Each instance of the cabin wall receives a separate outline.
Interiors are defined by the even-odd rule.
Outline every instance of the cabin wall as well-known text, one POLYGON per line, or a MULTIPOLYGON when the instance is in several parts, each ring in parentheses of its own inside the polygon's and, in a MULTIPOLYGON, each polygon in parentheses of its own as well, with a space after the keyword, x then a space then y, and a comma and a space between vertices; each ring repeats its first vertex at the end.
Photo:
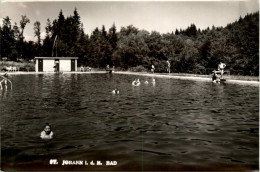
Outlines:
POLYGON ((43 62, 43 71, 46 72, 54 72, 55 70, 54 66, 55 64, 55 60, 48 60, 44 59, 43 62))
POLYGON ((60 71, 64 72, 71 71, 71 59, 67 59, 69 60, 60 60, 60 71))

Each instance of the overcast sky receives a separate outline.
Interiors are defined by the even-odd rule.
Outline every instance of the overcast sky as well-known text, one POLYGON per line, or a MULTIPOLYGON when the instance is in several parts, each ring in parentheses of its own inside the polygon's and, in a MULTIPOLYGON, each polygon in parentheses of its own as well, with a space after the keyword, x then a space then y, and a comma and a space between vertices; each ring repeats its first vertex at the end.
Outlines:
POLYGON ((193 23, 198 28, 204 29, 208 27, 217 26, 225 26, 229 23, 233 22, 241 16, 244 17, 246 14, 259 11, 259 4, 258 0, 223 0, 207 1, 203 0, 197 1, 192 0, 188 1, 138 1, 130 1, 126 2, 122 1, 86 1, 68 2, 53 1, 39 2, 35 1, 31 2, 4 0, 0 1, 0 19, 4 19, 8 15, 13 25, 16 21, 18 25, 22 15, 26 15, 30 20, 30 24, 26 25, 24 35, 27 40, 36 40, 33 31, 33 23, 36 21, 40 21, 41 25, 42 38, 44 38, 47 19, 48 18, 52 21, 58 18, 58 15, 61 9, 65 17, 72 15, 75 8, 76 8, 80 16, 86 33, 90 35, 96 27, 101 28, 104 24, 107 31, 114 22, 118 31, 124 26, 133 25, 139 29, 143 29, 149 31, 157 31, 161 33, 171 32, 181 28, 184 29, 193 23))

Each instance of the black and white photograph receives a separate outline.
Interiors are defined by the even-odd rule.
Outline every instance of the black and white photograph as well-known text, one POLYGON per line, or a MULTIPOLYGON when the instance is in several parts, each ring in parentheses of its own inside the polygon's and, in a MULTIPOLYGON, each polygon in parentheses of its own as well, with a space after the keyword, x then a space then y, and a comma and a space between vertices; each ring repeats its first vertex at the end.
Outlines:
POLYGON ((259 0, 142 0, 115 1, 111 0, 0 0, 0 168, 0 172, 29 171, 211 171, 236 171, 247 172, 259 170, 259 0))

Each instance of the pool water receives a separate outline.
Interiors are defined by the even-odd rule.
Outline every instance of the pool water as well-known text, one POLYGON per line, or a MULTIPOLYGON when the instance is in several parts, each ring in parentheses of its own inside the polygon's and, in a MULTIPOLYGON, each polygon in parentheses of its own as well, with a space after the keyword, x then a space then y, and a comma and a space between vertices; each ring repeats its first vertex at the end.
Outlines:
POLYGON ((259 154, 259 87, 233 84, 218 84, 209 82, 171 79, 155 77, 156 84, 150 83, 154 77, 113 74, 40 74, 38 75, 13 75, 9 77, 13 84, 13 90, 0 90, 1 138, 1 170, 58 170, 62 171, 73 170, 87 171, 91 170, 100 171, 114 171, 169 170, 174 171, 184 170, 188 171, 195 170, 236 170, 258 170, 259 154), (40 134, 46 122, 51 123, 55 137, 51 140, 40 140, 40 134), (103 165, 62 165, 63 160, 95 162, 100 161, 103 165), (135 78, 140 78, 141 84, 138 88, 130 85, 135 78), (117 87, 120 91, 120 95, 115 95, 110 92, 117 87), (106 161, 116 161, 116 165, 106 165, 106 161), (52 159, 59 161, 57 165, 49 164, 52 159), (150 84, 143 84, 147 80, 150 84))

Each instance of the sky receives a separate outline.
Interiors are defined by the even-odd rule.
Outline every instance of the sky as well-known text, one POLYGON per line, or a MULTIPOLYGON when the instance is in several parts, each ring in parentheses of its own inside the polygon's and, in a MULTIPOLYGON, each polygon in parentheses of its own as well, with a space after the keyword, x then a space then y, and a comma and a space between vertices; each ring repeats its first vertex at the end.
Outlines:
POLYGON ((36 37, 34 37, 33 25, 36 21, 40 21, 41 24, 42 40, 45 35, 45 28, 48 18, 52 21, 57 18, 61 9, 65 17, 72 15, 75 8, 76 8, 80 16, 86 34, 91 35, 92 31, 97 27, 101 29, 103 24, 108 31, 114 22, 118 32, 123 27, 130 25, 134 26, 141 30, 143 29, 150 32, 155 31, 162 33, 160 34, 175 32, 176 29, 185 29, 192 24, 195 24, 197 28, 204 29, 214 26, 221 26, 225 27, 228 23, 232 23, 241 17, 244 17, 247 13, 251 13, 259 11, 259 0, 216 0, 212 1, 208 0, 199 0, 201 1, 191 0, 187 1, 181 0, 153 1, 140 1, 136 0, 132 1, 82 1, 49 1, 39 0, 30 1, 0 0, 0 21, 2 26, 2 19, 9 16, 13 25, 15 23, 19 24, 22 15, 26 15, 30 19, 30 23, 26 25, 24 33, 25 39, 36 41, 36 37))

